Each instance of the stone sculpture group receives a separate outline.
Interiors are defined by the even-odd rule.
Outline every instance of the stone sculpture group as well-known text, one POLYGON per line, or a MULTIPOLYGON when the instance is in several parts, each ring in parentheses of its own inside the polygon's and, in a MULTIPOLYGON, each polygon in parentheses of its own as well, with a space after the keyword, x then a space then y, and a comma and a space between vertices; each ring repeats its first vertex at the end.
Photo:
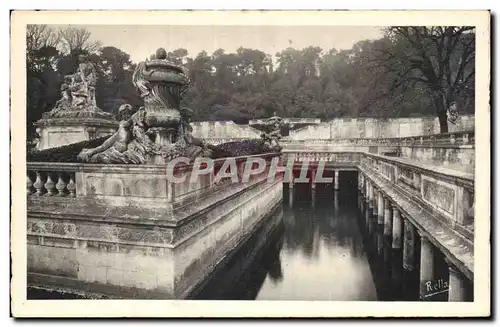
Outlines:
POLYGON ((112 114, 105 112, 96 106, 95 90, 97 78, 95 66, 91 63, 85 55, 79 55, 79 64, 77 70, 74 74, 64 76, 64 82, 61 86, 61 99, 57 101, 54 107, 50 112, 44 113, 43 118, 60 118, 83 117, 93 117, 112 118, 112 114))
POLYGON ((275 114, 266 120, 265 123, 266 132, 262 132, 261 137, 266 145, 273 151, 280 151, 281 147, 279 143, 280 139, 282 138, 281 131, 284 125, 283 119, 275 114))
MULTIPOLYGON (((121 106, 118 111, 118 130, 101 144, 94 148, 83 148, 77 157, 80 162, 114 164, 166 164, 174 158, 186 157, 192 160, 199 156, 209 157, 220 155, 221 149, 208 145, 204 140, 192 136, 191 120, 192 112, 189 108, 180 107, 182 97, 189 87, 190 81, 187 69, 168 60, 166 51, 161 48, 157 50, 155 58, 138 63, 133 75, 133 82, 144 102, 144 106, 134 108, 127 104, 121 106), (213 154, 214 149, 219 154, 213 154)), ((95 98, 96 70, 93 64, 84 56, 79 56, 80 62, 76 73, 66 76, 61 88, 61 98, 56 104, 54 109, 45 114, 45 119, 49 119, 97 117, 108 118, 113 115, 103 111, 97 107, 95 98)), ((263 152, 280 151, 281 129, 283 125, 283 120, 275 115, 267 120, 266 130, 261 136, 258 146, 263 152)), ((230 145, 244 147, 245 143, 230 145)), ((246 149, 239 149, 244 153, 246 149)))

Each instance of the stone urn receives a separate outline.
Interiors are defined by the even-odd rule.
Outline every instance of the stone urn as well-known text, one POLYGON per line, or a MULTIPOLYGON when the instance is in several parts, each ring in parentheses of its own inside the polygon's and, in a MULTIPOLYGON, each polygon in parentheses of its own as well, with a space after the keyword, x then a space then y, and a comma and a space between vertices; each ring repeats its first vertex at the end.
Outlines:
POLYGON ((133 83, 139 90, 144 101, 144 108, 146 112, 145 122, 148 127, 148 132, 157 144, 164 145, 175 143, 178 136, 178 131, 181 123, 180 102, 182 94, 187 90, 189 83, 189 79, 184 69, 180 66, 166 59, 167 55, 165 50, 161 48, 156 51, 156 58, 139 63, 133 75, 133 83))

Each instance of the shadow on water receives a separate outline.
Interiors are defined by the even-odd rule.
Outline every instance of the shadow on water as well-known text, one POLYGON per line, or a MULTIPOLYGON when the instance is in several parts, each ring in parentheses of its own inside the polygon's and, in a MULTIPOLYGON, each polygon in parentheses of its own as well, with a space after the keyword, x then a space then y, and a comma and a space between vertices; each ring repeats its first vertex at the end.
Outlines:
POLYGON ((191 294, 190 298, 195 299, 218 300, 252 300, 256 298, 258 292, 266 278, 276 281, 280 281, 283 277, 279 254, 283 245, 283 233, 284 229, 283 220, 283 212, 281 206, 270 215, 244 244, 233 254, 199 287, 191 294))
POLYGON ((333 186, 329 184, 316 184, 316 191, 312 193, 309 184, 295 184, 294 204, 289 208, 287 198, 288 192, 286 186, 283 204, 282 219, 266 246, 256 251, 262 254, 252 256, 248 268, 242 271, 240 262, 245 256, 237 252, 231 263, 214 275, 197 298, 211 299, 270 300, 353 300, 374 301, 379 298, 366 253, 362 234, 358 226, 357 218, 358 214, 356 185, 352 185, 353 178, 348 178, 341 186, 342 192, 333 193, 333 186))

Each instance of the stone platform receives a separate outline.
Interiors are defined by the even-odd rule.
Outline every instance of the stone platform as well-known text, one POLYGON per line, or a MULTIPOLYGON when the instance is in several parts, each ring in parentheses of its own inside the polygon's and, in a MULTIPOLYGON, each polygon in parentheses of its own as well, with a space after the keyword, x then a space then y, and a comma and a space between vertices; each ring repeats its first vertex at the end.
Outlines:
MULTIPOLYGON (((156 299, 185 298, 219 265, 229 253, 242 244, 282 200, 282 172, 276 173, 273 183, 267 180, 271 160, 280 154, 260 155, 269 163, 262 173, 250 176, 249 182, 232 183, 230 179, 215 182, 214 177, 224 160, 216 160, 212 172, 189 182, 192 166, 182 165, 176 174, 188 177, 184 182, 174 183, 166 179, 166 167, 152 166, 69 164, 29 164, 27 174, 35 174, 42 182, 35 186, 41 195, 28 194, 28 285, 80 294, 91 297, 156 299)), ((246 157, 236 158, 238 172, 244 168, 246 157)))
POLYGON ((48 118, 39 120, 34 124, 40 137, 40 141, 36 149, 41 150, 62 146, 69 144, 93 139, 104 136, 113 134, 118 129, 118 121, 109 118, 93 117, 73 117, 69 118, 48 118))

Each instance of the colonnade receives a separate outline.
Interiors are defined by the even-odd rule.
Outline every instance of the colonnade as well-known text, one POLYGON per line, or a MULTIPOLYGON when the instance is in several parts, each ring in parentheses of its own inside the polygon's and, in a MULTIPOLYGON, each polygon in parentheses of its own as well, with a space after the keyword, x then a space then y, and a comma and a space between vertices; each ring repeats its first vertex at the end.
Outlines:
MULTIPOLYGON (((434 268, 436 264, 435 259, 434 251, 440 251, 431 242, 425 230, 421 230, 412 223, 410 218, 406 216, 392 200, 383 193, 368 177, 361 172, 358 175, 358 189, 361 194, 364 201, 365 214, 365 218, 369 233, 372 233, 372 225, 376 225, 379 231, 383 231, 380 235, 388 241, 393 250, 402 252, 402 268, 408 272, 415 272, 415 269, 419 269, 419 282, 420 298, 423 299, 430 294, 431 285, 435 283, 434 268), (419 238, 420 242, 420 262, 417 263, 416 242, 419 238)), ((445 261, 448 266, 449 274, 448 286, 447 290, 448 294, 448 301, 454 301, 459 302, 466 301, 466 284, 467 278, 449 259, 445 257, 445 261)), ((439 292, 446 288, 437 288, 439 292)))

